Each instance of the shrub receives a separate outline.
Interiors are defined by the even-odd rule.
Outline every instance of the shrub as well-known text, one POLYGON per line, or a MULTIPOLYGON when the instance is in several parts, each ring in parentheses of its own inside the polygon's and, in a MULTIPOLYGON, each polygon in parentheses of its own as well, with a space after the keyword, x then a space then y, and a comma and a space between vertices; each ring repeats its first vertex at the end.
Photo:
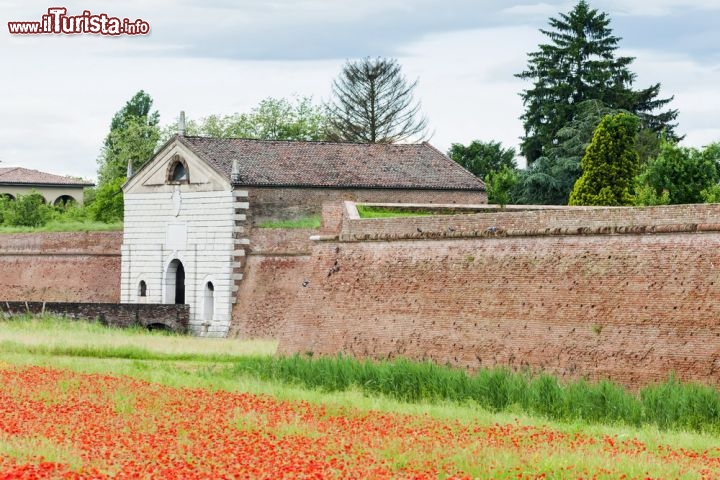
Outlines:
POLYGON ((702 192, 710 188, 717 183, 720 178, 716 163, 717 147, 712 145, 703 150, 679 146, 669 141, 662 141, 659 155, 648 162, 642 173, 637 178, 638 183, 650 186, 658 197, 666 190, 669 196, 669 204, 695 203, 703 202, 702 192))
POLYGON ((704 203, 720 203, 720 185, 716 184, 701 191, 700 195, 704 203))
POLYGON ((518 182, 518 176, 515 170, 505 166, 501 170, 490 172, 486 177, 486 186, 488 194, 488 199, 489 203, 494 203, 503 207, 510 203, 510 192, 518 182))
POLYGON ((638 185, 635 188, 634 205, 639 206, 669 205, 670 201, 670 195, 667 189, 662 190, 662 192, 659 196, 654 188, 646 184, 638 185))
POLYGON ((107 183, 99 187, 89 208, 93 220, 110 223, 122 220, 124 212, 123 195, 121 188, 125 181, 125 177, 121 177, 107 183))
POLYGON ((53 214, 52 207, 46 205, 44 199, 41 194, 34 192, 27 195, 18 195, 14 201, 5 201, 3 209, 3 225, 18 226, 39 227, 44 225, 52 218, 53 214))

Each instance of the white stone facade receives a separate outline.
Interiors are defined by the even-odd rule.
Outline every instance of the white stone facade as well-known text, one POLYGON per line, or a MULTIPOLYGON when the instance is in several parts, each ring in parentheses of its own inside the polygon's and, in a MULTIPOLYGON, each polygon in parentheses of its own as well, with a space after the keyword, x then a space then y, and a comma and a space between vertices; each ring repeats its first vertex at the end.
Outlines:
POLYGON ((185 303, 190 305, 190 333, 202 336, 223 337, 227 335, 231 320, 231 312, 237 290, 246 241, 242 234, 243 211, 247 208, 247 192, 234 191, 229 181, 176 141, 168 145, 147 165, 124 185, 125 206, 124 235, 122 252, 121 302, 185 303), (180 162, 186 171, 186 178, 179 181, 173 181, 173 167, 180 162), (181 264, 184 275, 179 273, 181 264))

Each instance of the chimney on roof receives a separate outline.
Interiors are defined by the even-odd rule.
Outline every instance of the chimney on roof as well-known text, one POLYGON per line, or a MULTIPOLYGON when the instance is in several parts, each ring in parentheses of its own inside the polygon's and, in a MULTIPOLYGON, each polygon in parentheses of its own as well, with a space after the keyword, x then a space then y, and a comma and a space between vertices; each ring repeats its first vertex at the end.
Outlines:
POLYGON ((186 112, 182 111, 180 113, 178 125, 178 130, 177 134, 180 136, 184 136, 186 128, 185 113, 186 112))
POLYGON ((133 173, 133 170, 132 159, 128 160, 127 171, 127 175, 126 175, 128 179, 132 177, 133 173))
POLYGON ((232 181, 236 181, 239 177, 240 175, 239 164, 237 159, 233 159, 232 165, 231 178, 232 181))

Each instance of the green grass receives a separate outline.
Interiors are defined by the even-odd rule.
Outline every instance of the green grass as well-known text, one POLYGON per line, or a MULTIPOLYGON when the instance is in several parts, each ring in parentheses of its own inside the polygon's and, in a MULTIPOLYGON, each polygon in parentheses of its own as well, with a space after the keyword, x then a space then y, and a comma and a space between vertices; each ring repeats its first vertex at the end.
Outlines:
MULTIPOLYGON (((488 476, 485 465, 502 465, 508 473, 516 466, 534 465, 532 473, 548 471, 561 475, 552 478, 577 478, 583 470, 600 471, 611 461, 613 470, 637 478, 700 478, 694 473, 688 473, 682 459, 661 461, 656 453, 667 445, 693 453, 716 452, 718 433, 705 422, 714 401, 713 390, 684 385, 673 380, 635 396, 609 383, 591 384, 585 383, 561 384, 554 377, 517 374, 504 370, 483 371, 473 377, 460 370, 404 360, 385 362, 363 362, 341 357, 313 358, 309 356, 273 357, 277 343, 199 338, 134 329, 120 330, 93 323, 46 317, 23 317, 0 320, 0 369, 13 365, 37 365, 80 372, 128 376, 170 386, 267 394, 282 400, 301 400, 322 405, 329 415, 355 415, 370 410, 398 413, 456 421, 472 427, 517 425, 561 432, 571 438, 578 434, 596 438, 599 446, 576 452, 537 443, 535 449, 505 447, 478 449, 471 440, 459 449, 438 444, 432 455, 476 478, 511 478, 488 476), (654 454, 647 456, 605 452, 601 443, 604 436, 618 440, 638 439, 654 454), (640 407, 640 422, 628 425, 622 417, 640 407), (678 424, 688 424, 705 433, 693 433, 678 424), (655 416, 663 421, 648 421, 655 416)), ((39 435, 31 437, 0 436, 0 454, 32 463, 38 454, 49 460, 66 463, 76 470, 86 464, 72 445, 48 440, 39 435)), ((266 416, 249 414, 238 415, 233 424, 239 433, 272 430, 275 438, 323 436, 313 426, 294 418, 270 427, 266 416)), ((381 446, 387 461, 399 468, 408 463, 421 463, 416 450, 390 439, 381 446)), ((110 406, 117 414, 134 415, 137 401, 125 391, 109 392, 110 406)), ((57 391, 71 396, 79 386, 77 381, 67 381, 50 396, 36 399, 51 405, 59 401, 57 391)), ((151 420, 135 428, 155 428, 151 420)))
POLYGON ((702 432, 720 433, 720 394, 715 388, 694 384, 683 384, 671 378, 665 383, 643 388, 637 396, 608 381, 596 383, 578 381, 561 384, 555 377, 543 374, 535 376, 522 373, 514 373, 506 369, 484 369, 471 376, 462 370, 441 366, 428 362, 419 363, 401 359, 381 362, 363 361, 341 357, 312 358, 303 356, 273 358, 247 357, 232 365, 237 375, 251 374, 262 380, 292 384, 305 388, 329 392, 357 389, 367 395, 381 395, 404 402, 445 402, 472 403, 493 412, 511 411, 566 422, 582 422, 590 424, 623 424, 635 427, 651 425, 664 430, 688 430, 702 432))
POLYGON ((230 339, 205 339, 197 337, 171 334, 160 331, 150 332, 141 328, 118 329, 106 327, 96 322, 76 321, 48 316, 41 317, 19 316, 9 320, 0 319, 0 351, 48 356, 64 356, 94 358, 119 358, 141 360, 228 362, 247 355, 272 355, 276 350, 277 342, 260 340, 241 342, 230 339))
POLYGON ((363 397, 366 403, 377 405, 387 401, 444 408, 448 405, 497 414, 518 415, 581 425, 607 425, 720 434, 720 393, 714 388, 693 384, 684 384, 671 377, 667 382, 643 388, 637 395, 609 382, 592 383, 581 381, 562 383, 550 375, 531 375, 502 369, 482 370, 472 375, 463 370, 441 366, 428 362, 413 362, 403 359, 382 362, 360 361, 348 357, 274 356, 277 344, 271 341, 242 342, 230 339, 208 339, 152 332, 136 329, 123 330, 104 327, 99 324, 46 317, 40 318, 23 317, 10 320, 0 320, 0 361, 24 364, 43 364, 87 371, 110 371, 181 386, 257 389, 274 392, 308 392, 320 399, 330 396, 363 397))
POLYGON ((253 377, 264 382, 286 384, 322 392, 341 392, 355 390, 369 396, 382 396, 410 403, 437 402, 472 403, 493 412, 510 411, 570 422, 625 424, 633 426, 654 425, 661 429, 687 429, 695 431, 720 432, 720 396, 715 389, 698 385, 681 384, 672 378, 664 384, 644 388, 638 397, 609 382, 591 383, 581 381, 561 384, 550 375, 529 376, 502 369, 482 370, 475 375, 468 375, 465 371, 441 366, 428 362, 420 363, 403 360, 380 362, 362 361, 341 357, 310 358, 306 356, 272 357, 276 344, 272 342, 240 342, 224 339, 209 340, 190 337, 146 333, 142 330, 126 330, 108 329, 97 324, 49 319, 26 319, 0 323, 0 349, 7 354, 164 362, 180 362, 194 366, 212 364, 213 374, 227 379, 253 377))
POLYGON ((404 208, 357 205, 358 212, 361 218, 393 218, 402 217, 427 216, 439 214, 443 214, 443 210, 433 210, 404 208))
POLYGON ((311 228, 315 229, 320 227, 321 223, 321 219, 319 215, 310 216, 283 220, 269 220, 259 223, 259 228, 277 228, 296 229, 311 228))
POLYGON ((92 221, 68 221, 52 220, 45 225, 40 227, 12 226, 0 226, 0 233, 20 233, 43 232, 71 232, 94 231, 118 231, 123 229, 123 222, 107 223, 92 221))

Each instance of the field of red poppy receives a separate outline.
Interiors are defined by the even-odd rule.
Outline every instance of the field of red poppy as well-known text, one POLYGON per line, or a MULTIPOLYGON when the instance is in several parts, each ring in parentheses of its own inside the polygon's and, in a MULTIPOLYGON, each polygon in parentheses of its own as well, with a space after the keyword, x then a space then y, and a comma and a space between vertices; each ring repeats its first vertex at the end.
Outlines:
POLYGON ((171 387, 119 375, 77 373, 71 370, 32 366, 0 365, 0 478, 344 478, 523 478, 720 478, 720 448, 699 450, 643 441, 620 434, 611 435, 525 424, 521 421, 493 423, 359 409, 347 405, 310 403, 296 400, 280 400, 270 396, 208 389, 171 387))

